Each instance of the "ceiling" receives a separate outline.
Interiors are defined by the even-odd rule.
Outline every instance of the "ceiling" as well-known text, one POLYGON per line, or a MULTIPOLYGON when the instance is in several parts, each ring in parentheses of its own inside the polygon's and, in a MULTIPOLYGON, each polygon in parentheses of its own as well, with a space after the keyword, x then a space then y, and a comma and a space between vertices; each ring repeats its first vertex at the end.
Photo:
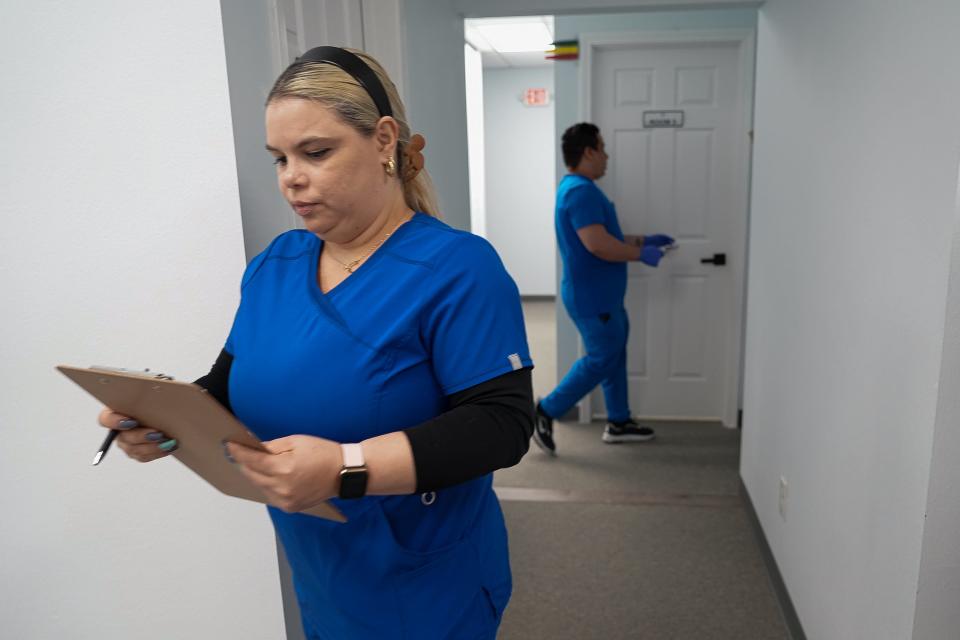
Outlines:
POLYGON ((519 17, 470 19, 465 20, 465 40, 481 54, 484 69, 531 67, 547 66, 552 62, 544 58, 554 38, 554 16, 524 16, 519 17))

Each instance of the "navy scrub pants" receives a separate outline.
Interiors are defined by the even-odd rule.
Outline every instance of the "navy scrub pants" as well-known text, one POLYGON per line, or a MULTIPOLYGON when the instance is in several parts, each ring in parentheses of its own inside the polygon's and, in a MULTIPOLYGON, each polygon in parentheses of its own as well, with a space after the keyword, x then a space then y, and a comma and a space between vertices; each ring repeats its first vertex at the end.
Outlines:
POLYGON ((609 421, 620 422, 630 419, 626 365, 626 347, 629 334, 629 322, 625 309, 597 316, 581 317, 571 316, 584 342, 586 354, 576 362, 553 392, 541 400, 541 408, 552 417, 562 416, 597 385, 602 385, 609 421))

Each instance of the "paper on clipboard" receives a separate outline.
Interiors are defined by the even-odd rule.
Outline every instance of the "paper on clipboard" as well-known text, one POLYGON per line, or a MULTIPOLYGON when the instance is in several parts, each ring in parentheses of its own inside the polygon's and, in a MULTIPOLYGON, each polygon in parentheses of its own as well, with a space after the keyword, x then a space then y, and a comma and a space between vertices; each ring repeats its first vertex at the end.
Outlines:
MULTIPOLYGON (((165 376, 151 376, 138 372, 116 371, 60 365, 55 368, 111 409, 159 430, 178 441, 178 448, 172 455, 218 490, 228 495, 266 504, 267 499, 223 454, 222 441, 227 440, 260 450, 265 450, 260 440, 222 406, 203 388, 190 383, 175 381, 165 376)), ((346 522, 345 516, 331 504, 324 502, 301 512, 339 522, 346 522)))

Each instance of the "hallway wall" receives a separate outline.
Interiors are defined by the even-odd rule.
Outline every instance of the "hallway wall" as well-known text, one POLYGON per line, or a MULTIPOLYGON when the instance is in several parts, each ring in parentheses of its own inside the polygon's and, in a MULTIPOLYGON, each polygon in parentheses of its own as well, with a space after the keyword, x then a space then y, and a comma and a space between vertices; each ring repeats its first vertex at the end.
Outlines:
POLYGON ((116 445, 96 469, 89 464, 106 431, 95 424, 100 405, 52 368, 59 363, 149 368, 190 380, 208 371, 226 338, 239 297, 239 283, 245 264, 220 10, 217 0, 135 3, 99 0, 92 2, 7 3, 0 29, 5 101, 0 137, 3 142, 0 256, 0 289, 3 293, 0 424, 4 432, 0 454, 0 635, 7 639, 78 638, 164 640, 172 638, 279 638, 284 634, 273 533, 262 506, 222 496, 173 459, 142 465, 129 460, 116 445))
MULTIPOLYGON (((944 332, 949 265, 956 224, 957 171, 960 154, 960 90, 958 78, 960 7, 945 0, 899 3, 770 0, 759 13, 754 166, 742 463, 742 475, 805 631, 810 638, 911 638, 913 633, 928 494, 943 354, 960 350, 960 337, 944 332), (781 475, 789 482, 785 521, 778 512, 778 491, 781 475)), ((953 638, 957 628, 936 622, 957 614, 943 604, 926 613, 931 623, 918 638, 953 638)), ((957 596, 957 564, 951 579, 940 583, 957 596)), ((956 509, 936 526, 956 528, 956 509)))
POLYGON ((227 64, 237 172, 242 216, 245 250, 248 261, 264 250, 277 235, 298 226, 298 219, 278 190, 276 170, 271 157, 264 147, 266 139, 265 124, 265 101, 276 78, 270 34, 269 8, 264 0, 220 0, 227 64))
POLYGON ((554 109, 554 77, 552 65, 528 68, 486 69, 483 75, 486 175, 486 237, 496 248, 522 295, 554 296, 557 291, 555 267, 556 244, 553 224, 555 181, 554 169, 558 146, 555 136, 554 109), (527 107, 520 101, 527 88, 547 88, 551 103, 542 107, 527 107))
POLYGON ((470 210, 467 130, 463 16, 452 7, 450 0, 403 0, 404 37, 406 61, 406 94, 404 98, 412 131, 421 133, 426 137, 425 165, 437 188, 442 220, 455 228, 470 230, 470 210))

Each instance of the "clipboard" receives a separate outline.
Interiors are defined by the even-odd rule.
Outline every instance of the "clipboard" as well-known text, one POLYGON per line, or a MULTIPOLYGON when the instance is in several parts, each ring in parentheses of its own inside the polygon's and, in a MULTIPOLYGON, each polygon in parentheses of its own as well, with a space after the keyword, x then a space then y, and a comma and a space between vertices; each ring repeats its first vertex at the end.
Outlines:
MULTIPOLYGON (((263 443, 202 387, 191 383, 176 381, 166 375, 102 368, 88 368, 60 365, 55 368, 112 410, 131 417, 176 439, 179 447, 172 455, 223 494, 267 504, 267 498, 223 454, 222 441, 226 440, 264 451, 263 443)), ((346 522, 346 517, 332 504, 324 502, 300 512, 339 522, 346 522)))

